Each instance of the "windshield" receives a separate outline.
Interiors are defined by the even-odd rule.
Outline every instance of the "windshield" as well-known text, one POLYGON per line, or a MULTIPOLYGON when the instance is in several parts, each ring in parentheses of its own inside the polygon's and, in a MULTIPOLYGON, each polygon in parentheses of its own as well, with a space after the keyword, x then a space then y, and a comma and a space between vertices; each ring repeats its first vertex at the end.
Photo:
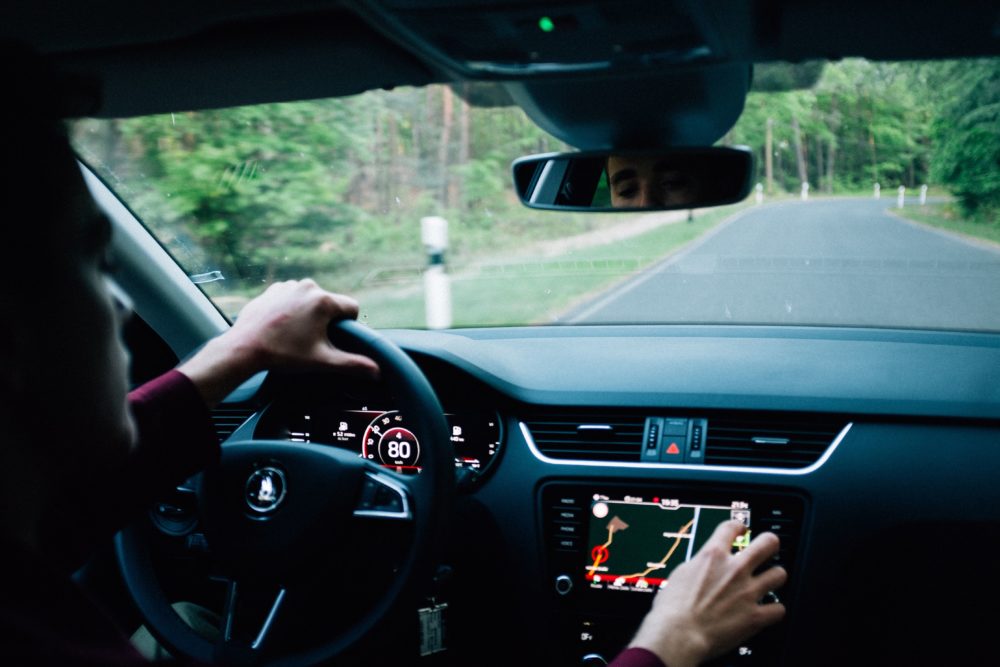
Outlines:
POLYGON ((924 63, 843 62, 759 69, 743 115, 719 145, 747 145, 755 154, 754 190, 745 202, 715 209, 636 214, 575 214, 523 209, 511 185, 510 163, 524 154, 573 149, 538 129, 497 85, 466 84, 369 92, 355 97, 75 123, 71 131, 79 155, 115 190, 223 313, 233 319, 246 302, 273 281, 311 276, 326 288, 358 297, 364 322, 377 327, 454 327, 567 323, 729 323, 904 327, 963 330, 1000 330, 1000 74, 997 60, 924 63))

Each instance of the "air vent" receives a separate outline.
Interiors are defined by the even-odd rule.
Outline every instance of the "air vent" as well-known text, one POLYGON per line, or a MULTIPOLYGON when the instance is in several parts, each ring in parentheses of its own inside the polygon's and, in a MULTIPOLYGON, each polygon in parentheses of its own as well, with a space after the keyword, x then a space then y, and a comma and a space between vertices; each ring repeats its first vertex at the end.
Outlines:
POLYGON ((217 407, 212 410, 212 420, 217 434, 219 438, 220 443, 226 440, 244 423, 252 416, 255 411, 252 407, 235 407, 225 406, 223 407, 217 407))
POLYGON ((847 424, 846 420, 826 417, 797 415, 789 417, 768 416, 762 417, 732 418, 728 417, 709 419, 706 446, 706 465, 748 467, 789 468, 803 468, 813 464, 819 459, 847 424))
POLYGON ((524 420, 536 445, 543 455, 556 459, 571 459, 597 461, 639 461, 645 418, 640 415, 613 414, 591 411, 587 412, 550 414, 524 420))

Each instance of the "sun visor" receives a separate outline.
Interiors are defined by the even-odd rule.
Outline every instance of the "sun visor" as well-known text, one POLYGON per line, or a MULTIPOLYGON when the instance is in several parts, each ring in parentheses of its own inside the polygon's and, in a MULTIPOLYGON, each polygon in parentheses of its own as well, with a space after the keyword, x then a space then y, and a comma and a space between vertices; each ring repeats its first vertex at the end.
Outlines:
POLYGON ((512 98, 540 128, 579 149, 607 149, 616 148, 649 149, 673 146, 700 146, 714 144, 734 125, 742 111, 751 80, 751 66, 746 63, 724 63, 644 73, 618 78, 543 80, 506 84, 512 98))

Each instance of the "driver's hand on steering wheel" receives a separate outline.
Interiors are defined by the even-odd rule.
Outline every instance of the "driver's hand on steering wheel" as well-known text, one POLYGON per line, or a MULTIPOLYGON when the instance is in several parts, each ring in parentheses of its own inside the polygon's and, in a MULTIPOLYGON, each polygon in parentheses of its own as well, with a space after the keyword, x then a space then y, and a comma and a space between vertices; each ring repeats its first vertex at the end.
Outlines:
POLYGON ((331 321, 358 318, 359 304, 352 298, 325 290, 311 279, 273 283, 267 290, 244 306, 231 329, 210 341, 192 357, 177 368, 192 380, 208 405, 214 406, 244 381, 261 370, 280 368, 321 368, 378 379, 379 373, 377 363, 365 356, 346 352, 335 347, 328 338, 328 326, 331 321))

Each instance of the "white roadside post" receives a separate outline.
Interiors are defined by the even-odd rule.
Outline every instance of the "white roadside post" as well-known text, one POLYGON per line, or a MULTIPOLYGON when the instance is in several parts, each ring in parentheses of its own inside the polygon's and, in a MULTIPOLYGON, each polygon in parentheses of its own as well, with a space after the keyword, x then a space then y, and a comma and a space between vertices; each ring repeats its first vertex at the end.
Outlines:
POLYGON ((755 187, 755 198, 756 204, 761 204, 764 198, 763 191, 763 183, 757 183, 755 187))
POLYGON ((873 195, 876 200, 880 199, 880 184, 876 182, 875 184, 874 182, 874 195, 873 195))
POLYGON ((920 195, 919 202, 921 206, 927 205, 926 204, 928 186, 925 184, 923 184, 920 189, 920 195))
POLYGON ((801 201, 808 201, 809 184, 808 182, 803 182, 801 185, 801 201))
POLYGON ((445 270, 445 255, 448 245, 448 221, 435 215, 421 218, 421 235, 423 244, 428 255, 428 266, 424 273, 425 308, 426 324, 429 329, 444 329, 452 326, 452 311, 450 279, 445 270))
POLYGON ((905 196, 905 186, 900 185, 898 189, 897 204, 897 208, 903 209, 904 206, 905 196))

